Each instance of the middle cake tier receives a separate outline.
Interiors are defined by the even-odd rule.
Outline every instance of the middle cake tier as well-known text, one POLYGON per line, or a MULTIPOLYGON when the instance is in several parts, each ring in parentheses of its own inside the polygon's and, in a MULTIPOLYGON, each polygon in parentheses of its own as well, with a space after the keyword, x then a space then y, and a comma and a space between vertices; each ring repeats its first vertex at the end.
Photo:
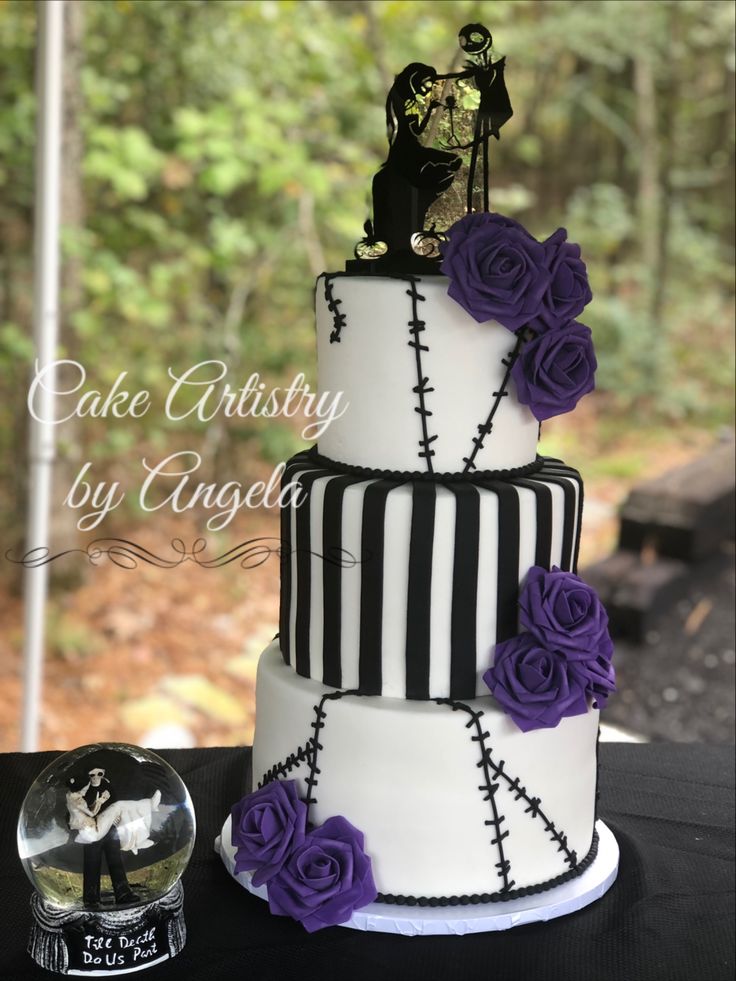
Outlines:
POLYGON ((475 474, 472 479, 430 479, 353 473, 309 450, 295 455, 286 466, 281 486, 292 485, 291 501, 281 511, 282 562, 281 569, 280 633, 282 656, 298 673, 334 687, 397 698, 471 698, 488 692, 481 678, 491 663, 494 645, 518 633, 518 588, 531 566, 576 571, 584 489, 579 473, 559 460, 542 458, 518 475, 475 474))

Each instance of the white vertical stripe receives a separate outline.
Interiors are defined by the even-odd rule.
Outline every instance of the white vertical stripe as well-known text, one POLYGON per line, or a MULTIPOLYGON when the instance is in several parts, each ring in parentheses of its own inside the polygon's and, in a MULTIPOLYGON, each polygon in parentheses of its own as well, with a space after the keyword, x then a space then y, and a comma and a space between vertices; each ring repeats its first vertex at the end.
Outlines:
MULTIPOLYGON (((291 502, 290 509, 291 543, 291 586, 289 620, 289 629, 290 641, 289 646, 291 667, 296 668, 296 627, 298 583, 297 544, 297 506, 291 502)), ((313 543, 313 517, 314 513, 311 496, 304 499, 303 488, 297 497, 300 501, 299 508, 310 508, 310 538, 313 543)), ((320 468, 313 466, 305 465, 304 469, 297 470, 290 476, 290 483, 301 485, 301 481, 304 476, 320 468)), ((321 550, 312 544, 312 550, 321 550)))
POLYGON ((406 698, 406 640, 408 585, 412 506, 412 494, 410 485, 401 485, 387 494, 385 510, 384 527, 383 609, 382 620, 382 691, 385 696, 406 698))
MULTIPOLYGON (((291 543, 291 554, 290 558, 291 568, 291 580, 289 622, 289 640, 290 664, 295 670, 296 666, 296 627, 297 593, 298 576, 297 565, 297 508, 292 504, 290 508, 291 543)), ((301 506, 309 506, 307 501, 301 506)), ((295 474, 294 480, 298 478, 299 474, 295 474)))
POLYGON ((536 533, 537 529, 536 496, 533 490, 528 487, 515 487, 519 500, 519 583, 524 580, 530 568, 535 564, 536 550, 536 533))
POLYGON ((341 536, 341 547, 359 560, 356 565, 341 569, 341 653, 342 689, 358 688, 359 683, 359 654, 362 562, 364 551, 371 547, 369 542, 362 543, 362 514, 366 485, 371 482, 368 481, 346 487, 343 498, 341 536))
POLYGON ((496 604, 497 596, 498 542, 498 498, 494 492, 479 488, 479 556, 476 634, 477 643, 476 666, 477 674, 476 695, 488 694, 488 690, 482 679, 482 675, 492 663, 492 652, 496 637, 497 615, 496 604))
POLYGON ((572 558, 574 561, 575 552, 577 543, 581 530, 578 526, 578 511, 580 488, 578 481, 568 477, 561 477, 573 487, 574 495, 574 512, 573 525, 572 548, 572 558))
POLYGON ((456 513, 456 497, 448 488, 438 485, 436 489, 430 609, 430 657, 429 690, 432 697, 448 697, 450 693, 451 654, 452 594, 456 513))
POLYGON ((562 487, 555 483, 548 483, 552 496, 552 528, 550 561, 550 565, 560 567, 562 558, 563 531, 564 525, 564 491, 562 487))
POLYGON ((310 540, 312 553, 310 561, 309 677, 321 681, 323 677, 323 636, 324 632, 323 613, 323 574, 325 558, 323 554, 323 508, 325 492, 330 476, 316 479, 312 487, 310 503, 310 540))

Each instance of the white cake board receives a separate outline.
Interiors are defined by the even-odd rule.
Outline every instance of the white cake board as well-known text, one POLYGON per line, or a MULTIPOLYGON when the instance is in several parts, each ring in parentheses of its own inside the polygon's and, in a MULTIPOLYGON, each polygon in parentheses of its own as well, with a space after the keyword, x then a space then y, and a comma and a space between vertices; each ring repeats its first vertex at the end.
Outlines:
MULTIPOLYGON (((614 882, 618 871, 619 849, 614 835, 600 819, 596 824, 599 840, 597 855, 592 864, 577 878, 542 893, 505 902, 462 906, 433 907, 403 906, 373 903, 357 911, 342 926, 365 931, 393 933, 407 936, 422 935, 457 935, 504 930, 531 923, 543 922, 580 910, 603 896, 614 882)), ((249 892, 262 899, 267 899, 267 886, 253 887, 251 871, 235 874, 235 849, 231 844, 230 821, 229 817, 215 843, 215 847, 230 875, 249 892)))

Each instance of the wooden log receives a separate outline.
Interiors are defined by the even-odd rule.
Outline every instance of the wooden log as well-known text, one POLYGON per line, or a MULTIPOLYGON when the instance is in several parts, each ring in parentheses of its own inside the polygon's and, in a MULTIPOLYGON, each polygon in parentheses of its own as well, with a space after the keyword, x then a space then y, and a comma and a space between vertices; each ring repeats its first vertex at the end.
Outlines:
POLYGON ((722 542, 734 538, 734 516, 736 512, 736 481, 733 441, 719 445, 703 457, 634 488, 622 508, 619 547, 637 553, 651 550, 660 556, 692 562, 717 552, 722 542))
POLYGON ((660 616, 668 612, 687 592, 691 579, 691 568, 682 561, 665 558, 656 558, 649 560, 631 551, 620 550, 598 563, 586 569, 582 574, 582 578, 596 589, 608 612, 610 629, 613 636, 626 637, 640 643, 660 616))

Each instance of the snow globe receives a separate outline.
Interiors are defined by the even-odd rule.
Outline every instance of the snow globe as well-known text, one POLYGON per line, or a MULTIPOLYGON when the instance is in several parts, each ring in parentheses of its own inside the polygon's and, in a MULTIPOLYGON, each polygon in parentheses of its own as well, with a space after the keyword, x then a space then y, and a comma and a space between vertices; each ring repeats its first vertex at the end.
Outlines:
POLYGON ((31 903, 34 918, 28 951, 40 966, 59 973, 102 975, 137 971, 177 955, 186 941, 181 878, 191 856, 195 835, 195 816, 190 796, 182 779, 168 763, 148 749, 121 743, 100 743, 83 746, 58 757, 35 779, 22 804, 17 831, 18 850, 24 868, 34 888, 31 903))

